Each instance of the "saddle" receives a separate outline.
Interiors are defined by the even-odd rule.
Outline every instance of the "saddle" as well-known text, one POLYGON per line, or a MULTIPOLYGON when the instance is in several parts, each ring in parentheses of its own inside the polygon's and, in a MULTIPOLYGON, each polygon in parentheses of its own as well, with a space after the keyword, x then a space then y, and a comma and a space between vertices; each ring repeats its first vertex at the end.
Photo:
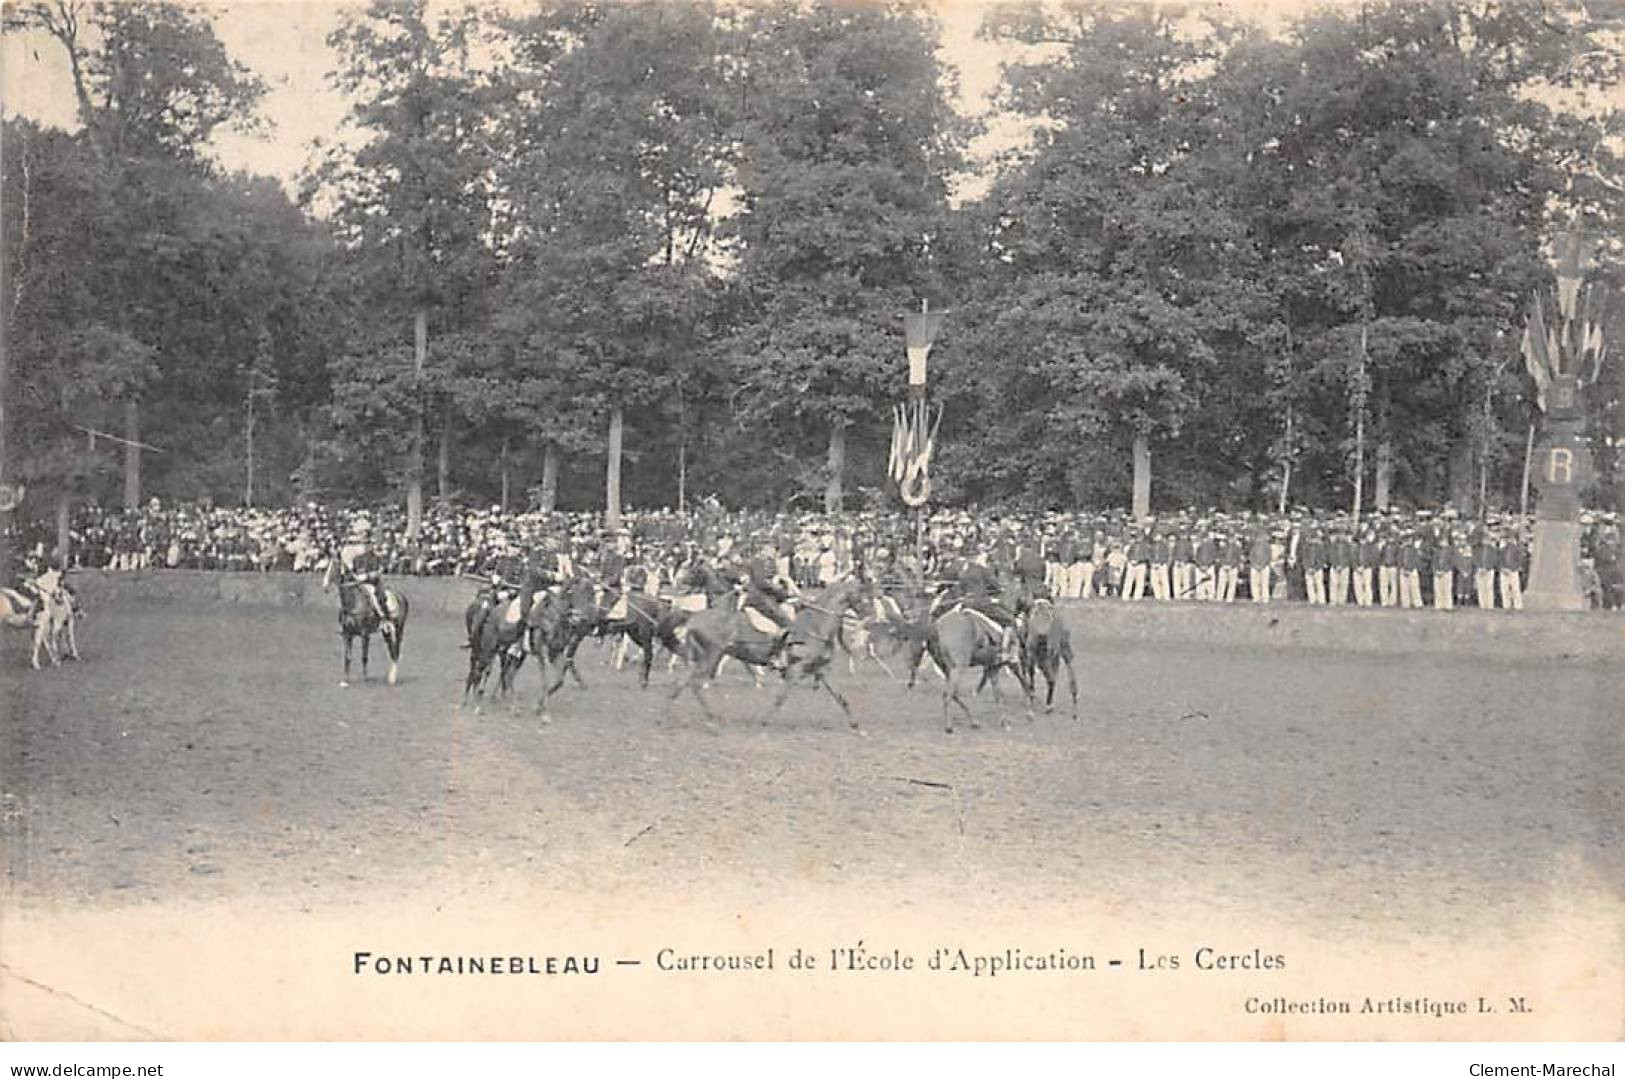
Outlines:
POLYGON ((746 606, 742 608, 747 620, 752 627, 765 635, 775 637, 786 631, 786 629, 752 606, 746 606))
POLYGON ((948 613, 958 611, 970 616, 989 633, 997 641, 1002 662, 1014 665, 1020 659, 1020 623, 1006 628, 987 615, 960 602, 955 604, 948 613))

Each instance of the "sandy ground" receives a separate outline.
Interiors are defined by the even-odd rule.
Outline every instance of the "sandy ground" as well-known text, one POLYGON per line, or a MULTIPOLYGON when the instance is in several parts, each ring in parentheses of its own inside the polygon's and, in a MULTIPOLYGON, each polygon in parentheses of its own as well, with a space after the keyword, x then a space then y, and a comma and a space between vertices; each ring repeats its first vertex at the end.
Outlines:
POLYGON ((1080 660, 1081 716, 1023 714, 981 700, 982 729, 943 734, 937 681, 910 695, 875 671, 840 675, 866 731, 854 737, 830 699, 800 690, 780 713, 734 668, 714 691, 721 724, 606 665, 607 649, 582 649, 589 691, 566 690, 545 726, 532 713, 535 671, 521 676, 522 702, 477 713, 455 707, 463 663, 454 619, 426 617, 409 627, 401 684, 341 688, 334 616, 310 609, 145 607, 104 608, 84 627, 84 662, 34 675, 9 646, 0 678, 6 710, 0 796, 9 886, 0 931, 0 1018, 15 1037, 939 1037, 1616 1037, 1625 1031, 1625 811, 1620 668, 1572 663, 1524 663, 1086 645, 1080 660), (599 956, 609 969, 592 978, 386 977, 353 970, 355 951, 599 956), (1091 955, 1097 971, 956 978, 923 969, 927 956, 974 952, 1091 955), (1247 1003, 1427 996, 1495 1008, 1469 1015, 1270 1015, 1247 1003), (915 971, 791 973, 785 965, 796 946, 821 955, 857 942, 915 957, 915 971), (774 971, 713 975, 661 971, 661 947, 676 955, 776 949, 774 971), (1202 971, 1201 949, 1286 958, 1285 970, 1202 971), (1140 970, 1169 955, 1179 970, 1140 970))

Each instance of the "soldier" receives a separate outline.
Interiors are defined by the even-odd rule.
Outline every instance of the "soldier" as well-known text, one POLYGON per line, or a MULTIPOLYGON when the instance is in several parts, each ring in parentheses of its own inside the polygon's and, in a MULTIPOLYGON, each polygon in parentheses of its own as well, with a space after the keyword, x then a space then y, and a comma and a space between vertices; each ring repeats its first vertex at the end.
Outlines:
POLYGON ((354 582, 359 584, 381 622, 388 621, 381 602, 381 564, 370 542, 370 519, 364 514, 359 514, 352 520, 349 532, 349 541, 338 551, 341 564, 354 582))
POLYGON ((1328 602, 1333 605, 1343 605, 1347 603, 1355 559, 1355 548, 1349 530, 1346 526, 1338 526, 1328 547, 1329 579, 1328 602))
MULTIPOLYGON (((525 598, 520 614, 521 620, 528 609, 528 600, 534 593, 554 583, 554 577, 540 566, 533 569, 513 550, 504 544, 492 550, 485 560, 485 584, 476 594, 478 607, 472 616, 469 628, 469 641, 478 638, 486 620, 507 607, 514 599, 522 594, 525 598)), ((460 647, 466 649, 471 646, 466 640, 460 647)))
POLYGON ((985 566, 972 562, 964 568, 957 581, 943 596, 940 605, 945 606, 955 602, 986 616, 999 625, 1002 631, 1001 656, 1008 662, 1013 662, 1019 655, 1016 613, 1008 609, 1000 600, 995 575, 985 566))
POLYGON ((1149 550, 1149 575, 1154 599, 1166 601, 1172 597, 1171 574, 1174 540, 1171 534, 1159 528, 1153 530, 1149 550))
POLYGON ((1175 527, 1171 554, 1172 568, 1172 596, 1177 599, 1202 598, 1196 580, 1196 544, 1188 524, 1180 521, 1175 527))
POLYGON ((1448 529, 1443 529, 1432 544, 1433 604, 1435 610, 1453 610, 1455 606, 1455 575, 1456 553, 1452 536, 1448 529))
POLYGON ((1244 554, 1243 542, 1241 536, 1232 530, 1221 534, 1219 542, 1219 575, 1217 598, 1220 602, 1231 603, 1235 600, 1244 554))
POLYGON ((1197 524, 1198 531, 1194 553, 1194 579, 1195 599, 1211 602, 1216 596, 1216 567, 1218 559, 1217 535, 1212 532, 1208 522, 1200 520, 1197 524))
POLYGON ((741 570, 739 582, 744 588, 744 605, 763 615, 784 631, 789 630, 791 619, 782 606, 790 597, 790 593, 777 578, 774 570, 775 550, 770 546, 763 548, 757 556, 746 560, 741 570))
POLYGON ((1045 564, 1039 552, 1037 545, 1027 537, 1023 537, 1015 551, 1011 566, 1014 575, 1023 593, 1030 595, 1045 593, 1045 564))
POLYGON ((1070 571, 1071 588, 1074 596, 1080 598, 1090 598, 1098 594, 1100 587, 1101 571, 1108 554, 1105 530, 1097 524, 1085 522, 1070 571))
POLYGON ((1605 515, 1593 549, 1593 559, 1598 578, 1602 607, 1611 610, 1619 608, 1622 600, 1621 549, 1619 531, 1613 514, 1605 515))
POLYGON ((1378 563, 1379 601, 1385 608, 1399 605, 1399 560, 1401 540, 1397 524, 1389 520, 1381 531, 1378 549, 1378 563))
POLYGON ((1312 525, 1307 531, 1300 547, 1300 557, 1304 570, 1306 597, 1308 603, 1316 605, 1326 604, 1326 570, 1327 558, 1326 545, 1318 527, 1312 525))
POLYGON ((1136 526, 1123 548, 1124 562, 1120 598, 1126 601, 1140 599, 1143 595, 1151 554, 1151 539, 1148 526, 1136 526))
POLYGON ((1499 569, 1500 553, 1498 544, 1489 528, 1481 524, 1475 528, 1474 543, 1474 582, 1477 606, 1482 609, 1494 609, 1496 605, 1496 577, 1499 569))
POLYGON ((1421 608, 1423 604, 1421 585, 1421 570, 1427 559, 1424 536, 1416 532, 1402 532, 1397 539, 1399 606, 1408 609, 1421 608))
POLYGON ((1509 532, 1501 537, 1498 553, 1498 572, 1502 607, 1511 610, 1523 610, 1522 585, 1522 575, 1527 566, 1528 552, 1521 538, 1514 532, 1509 532))
POLYGON ((1261 516, 1250 527, 1248 533, 1247 561, 1249 568, 1249 592, 1254 603, 1269 603, 1271 596, 1270 576, 1272 557, 1271 531, 1261 516))

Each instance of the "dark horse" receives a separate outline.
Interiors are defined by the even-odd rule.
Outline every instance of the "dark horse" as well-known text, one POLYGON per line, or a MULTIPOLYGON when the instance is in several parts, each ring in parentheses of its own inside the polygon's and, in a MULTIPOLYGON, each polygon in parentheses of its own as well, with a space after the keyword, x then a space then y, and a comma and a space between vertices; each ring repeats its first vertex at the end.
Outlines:
MULTIPOLYGON (((715 719, 702 690, 715 675, 723 657, 733 657, 755 668, 778 664, 785 681, 774 706, 782 706, 794 681, 802 677, 825 689, 843 710, 855 730, 858 725, 845 698, 830 685, 826 673, 838 647, 842 619, 849 613, 862 614, 866 585, 852 579, 835 583, 817 596, 798 601, 796 613, 788 629, 771 633, 755 624, 744 609, 717 604, 691 616, 686 625, 684 652, 694 665, 688 684, 708 718, 715 719)), ((671 696, 679 696, 684 686, 680 682, 671 696)))
POLYGON ((339 625, 344 644, 344 671, 341 687, 349 687, 353 640, 360 637, 362 677, 366 681, 371 636, 376 632, 384 639, 390 658, 390 665, 387 681, 391 686, 397 682, 399 660, 409 607, 406 597, 392 589, 382 589, 379 597, 387 616, 381 619, 361 584, 348 578, 339 559, 335 557, 329 563, 322 586, 325 592, 336 583, 339 591, 339 625))
POLYGON ((541 693, 536 709, 544 723, 549 719, 548 704, 551 694, 563 685, 564 667, 573 668, 573 650, 580 642, 579 632, 581 613, 575 607, 576 601, 564 591, 551 589, 536 595, 525 617, 523 654, 536 655, 540 675, 541 693), (562 660, 562 665, 555 682, 551 667, 562 660))
POLYGON ((675 656, 682 653, 681 629, 690 616, 690 612, 677 607, 666 599, 639 591, 624 592, 605 612, 597 630, 605 638, 621 637, 634 643, 641 651, 640 686, 647 688, 657 647, 662 645, 675 656))
POLYGON ((1026 615, 1022 631, 1022 670, 1029 697, 1036 688, 1036 673, 1042 672, 1048 685, 1044 712, 1053 712, 1053 700, 1060 667, 1064 664, 1071 694, 1073 719, 1077 717, 1078 690, 1074 669, 1069 629, 1050 598, 1038 598, 1033 601, 1026 615))
POLYGON ((471 693, 481 699, 494 662, 499 670, 499 694, 505 697, 511 689, 514 674, 522 657, 525 628, 523 602, 519 596, 503 593, 496 603, 477 597, 466 607, 464 618, 469 651, 469 666, 461 703, 466 704, 471 693))

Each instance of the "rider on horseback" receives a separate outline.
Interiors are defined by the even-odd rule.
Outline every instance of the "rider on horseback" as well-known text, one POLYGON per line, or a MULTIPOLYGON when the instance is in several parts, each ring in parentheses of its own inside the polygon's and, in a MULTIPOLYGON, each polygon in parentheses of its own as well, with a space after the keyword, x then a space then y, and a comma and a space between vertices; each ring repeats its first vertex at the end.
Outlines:
POLYGON ((786 615, 782 606, 790 597, 790 593, 778 579, 775 572, 773 547, 767 547, 757 557, 747 560, 742 568, 741 581, 745 589, 744 606, 756 611, 768 618, 783 631, 788 631, 791 621, 786 615))
POLYGON ((956 583, 945 592, 939 608, 957 605, 974 611, 993 621, 1002 631, 1000 653, 1006 662, 1013 663, 1019 659, 1019 648, 1017 615, 1001 602, 998 583, 993 571, 980 562, 969 561, 961 569, 956 583))
MULTIPOLYGON (((503 540, 486 561, 485 586, 475 595, 479 605, 470 627, 470 639, 477 639, 485 621, 493 612, 503 610, 514 598, 522 596, 527 599, 546 584, 528 587, 530 579, 542 572, 534 568, 503 540)), ((528 601, 519 612, 521 622, 528 611, 528 601)), ((547 574, 548 584, 553 582, 552 574, 547 574)), ((466 641, 461 647, 469 647, 466 641)))
POLYGON ((370 546, 370 521, 364 513, 352 519, 348 540, 339 550, 339 557, 342 567, 353 582, 359 585, 371 604, 381 624, 386 626, 390 623, 382 602, 383 587, 381 580, 382 561, 370 546))

